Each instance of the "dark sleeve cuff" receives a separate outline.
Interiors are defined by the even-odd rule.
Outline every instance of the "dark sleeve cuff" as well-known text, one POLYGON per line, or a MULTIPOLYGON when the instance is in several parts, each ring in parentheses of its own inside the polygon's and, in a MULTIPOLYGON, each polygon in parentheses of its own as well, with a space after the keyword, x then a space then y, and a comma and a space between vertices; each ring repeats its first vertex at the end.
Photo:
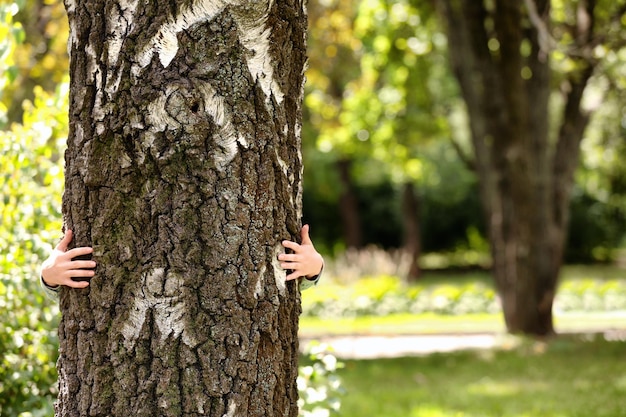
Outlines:
POLYGON ((60 290, 60 286, 53 287, 48 285, 43 278, 44 277, 40 275, 40 284, 42 288, 48 297, 55 300, 58 299, 58 294, 60 290))
POLYGON ((303 277, 300 281, 300 291, 305 290, 314 286, 318 283, 321 277, 323 272, 324 266, 322 266, 322 269, 318 275, 311 277, 303 277))

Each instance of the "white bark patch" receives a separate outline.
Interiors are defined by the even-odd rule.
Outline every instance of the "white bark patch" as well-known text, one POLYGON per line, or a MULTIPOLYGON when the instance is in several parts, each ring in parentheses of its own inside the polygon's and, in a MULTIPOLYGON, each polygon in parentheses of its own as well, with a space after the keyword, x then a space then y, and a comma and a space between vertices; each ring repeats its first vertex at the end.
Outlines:
POLYGON ((240 32, 240 40, 245 47, 251 52, 251 56, 247 60, 247 65, 254 81, 259 83, 266 96, 267 100, 273 95, 279 104, 283 101, 284 95, 274 77, 272 62, 272 58, 270 52, 270 40, 271 30, 267 26, 268 13, 274 1, 270 1, 266 11, 262 16, 255 20, 244 19, 244 16, 234 15, 240 32))
POLYGON ((180 123, 171 117, 166 110, 167 98, 175 89, 169 86, 167 86, 163 94, 159 94, 157 98, 152 102, 148 104, 148 113, 146 116, 150 131, 155 132, 164 132, 168 127, 173 130, 180 127, 180 123))
POLYGON ((69 27, 69 33, 67 45, 67 51, 69 56, 72 57, 72 50, 74 45, 77 44, 76 25, 76 21, 73 15, 75 11, 76 7, 76 0, 66 0, 65 5, 67 14, 72 17, 68 19, 69 27))
POLYGON ((134 297, 133 302, 128 319, 124 325, 121 332, 125 340, 126 349, 132 349, 140 333, 146 318, 146 314, 151 311, 160 335, 159 343, 163 344, 167 338, 171 337, 175 339, 182 335, 182 342, 193 348, 197 344, 189 332, 184 332, 184 316, 187 308, 181 296, 182 278, 172 273, 166 273, 162 267, 143 274, 141 285, 134 297))
MULTIPOLYGON (((218 169, 223 170, 232 160, 238 152, 237 142, 243 147, 249 146, 246 139, 238 134, 232 122, 232 118, 226 108, 224 97, 218 95, 209 82, 197 82, 195 88, 202 98, 205 110, 213 119, 219 129, 213 138, 216 144, 213 161, 218 169)), ((169 86, 153 102, 149 103, 146 118, 150 132, 162 132, 169 129, 173 130, 182 128, 180 123, 171 116, 166 107, 168 103, 168 97, 177 91, 177 87, 169 86)), ((152 141, 144 141, 144 149, 151 147, 152 141)), ((152 136, 146 134, 146 138, 152 136)))
POLYGON ((132 31, 136 9, 138 4, 138 0, 120 0, 109 16, 107 16, 107 43, 108 63, 109 67, 116 67, 119 61, 119 56, 123 42, 126 36, 132 31))
MULTIPOLYGON (((273 0, 265 2, 257 2, 239 11, 236 6, 232 8, 234 18, 238 28, 241 42, 248 51, 247 65, 254 81, 259 83, 266 96, 267 100, 273 95, 278 103, 282 103, 284 95, 275 79, 270 51, 270 40, 271 30, 267 25, 267 21, 273 0), (250 17, 250 13, 257 13, 263 7, 262 14, 250 17), (253 6, 257 10, 253 12, 249 11, 253 6)), ((154 54, 158 54, 159 60, 165 69, 169 65, 178 52, 179 46, 177 37, 180 32, 187 29, 195 24, 213 19, 228 6, 234 6, 246 2, 241 1, 215 0, 199 0, 182 9, 178 15, 169 19, 136 57, 137 64, 132 67, 131 72, 135 77, 139 77, 141 70, 148 66, 154 54)))
POLYGON ((69 22, 69 30, 67 46, 67 52, 70 57, 73 55, 72 51, 74 47, 78 42, 76 32, 77 32, 75 19, 70 19, 69 22))
POLYGON ((155 140, 155 136, 152 132, 148 131, 146 131, 143 136, 142 139, 141 143, 145 152, 138 152, 138 157, 137 157, 139 162, 142 163, 145 161, 146 152, 149 152, 153 145, 155 140))
POLYGON ((121 80, 122 72, 119 63, 121 50, 125 37, 132 31, 135 13, 138 4, 138 0, 121 0, 118 4, 107 17, 107 39, 105 43, 107 52, 107 64, 108 68, 105 87, 105 92, 111 100, 117 91, 121 80))
POLYGON ((79 149, 83 144, 84 136, 84 132, 83 128, 81 124, 76 124, 76 128, 74 136, 74 143, 73 145, 77 147, 79 149))
POLYGON ((132 68, 133 75, 138 76, 140 71, 147 66, 150 62, 154 53, 156 52, 162 65, 166 67, 171 63, 179 48, 177 34, 195 24, 212 19, 225 9, 228 3, 220 0, 200 0, 192 3, 186 7, 182 8, 178 15, 169 19, 160 29, 157 33, 137 57, 136 61, 139 65, 132 68))
POLYGON ((227 413, 222 416, 225 417, 233 417, 237 414, 235 414, 236 410, 236 402, 232 400, 229 401, 228 409, 227 413))
POLYGON ((210 84, 207 82, 199 84, 197 88, 201 93, 203 97, 205 111, 209 113, 220 128, 215 136, 215 140, 219 147, 219 151, 214 157, 214 161, 217 167, 221 170, 225 168, 227 164, 231 162, 238 152, 237 143, 238 141, 242 146, 247 147, 247 141, 238 134, 232 122, 232 118, 226 110, 224 97, 218 95, 210 84))
POLYGON ((293 175, 289 175, 289 167, 288 165, 280 156, 277 149, 275 149, 275 153, 277 161, 279 165, 284 176, 290 180, 290 183, 293 179, 293 175))
MULTIPOLYGON (((288 183, 293 184, 295 180, 293 173, 289 175, 289 166, 280 156, 277 149, 275 149, 275 151, 276 159, 281 169, 283 176, 288 179, 288 183)), ((293 195, 290 194, 289 196, 290 202, 289 200, 289 205, 294 206, 293 195)))
POLYGON ((88 44, 85 50, 86 55, 88 59, 87 62, 87 73, 90 74, 93 80, 96 90, 93 107, 92 108, 92 116, 96 132, 99 135, 103 134, 105 129, 103 123, 106 113, 103 103, 103 80, 102 73, 98 64, 98 59, 92 45, 88 44))
POLYGON ((263 277, 267 269, 264 265, 259 272, 258 278, 255 286, 255 290, 254 295, 255 299, 259 299, 264 293, 263 282, 263 277))
MULTIPOLYGON (((149 65, 156 53, 163 67, 169 66, 179 50, 178 34, 198 23, 209 21, 229 7, 238 28, 241 42, 249 52, 246 56, 248 68, 253 79, 258 82, 266 97, 266 103, 270 105, 272 96, 279 104, 283 102, 284 95, 275 79, 270 51, 270 40, 271 30, 267 26, 267 21, 273 0, 258 1, 226 0, 196 0, 186 7, 182 7, 179 14, 169 18, 135 58, 135 63, 131 68, 131 74, 138 79, 143 69, 149 65)), ((238 134, 232 122, 232 115, 225 110, 225 99, 218 95, 209 83, 198 83, 196 86, 204 98, 205 110, 214 118, 215 122, 220 128, 215 137, 217 151, 214 157, 215 166, 221 171, 231 162, 238 152, 238 144, 246 149, 249 145, 246 138, 238 134)), ((169 128, 177 128, 181 125, 169 115, 165 107, 168 95, 172 92, 167 89, 165 93, 148 106, 149 112, 148 118, 153 132, 159 132, 169 128)), ((117 79, 111 88, 116 89, 119 82, 117 79)))
MULTIPOLYGON (((116 66, 118 62, 120 53, 124 38, 123 34, 128 28, 120 18, 120 16, 114 14, 108 16, 108 21, 107 26, 109 27, 108 32, 108 38, 105 43, 107 47, 107 63, 110 68, 116 66)), ((107 77, 111 79, 111 76, 107 77)))
POLYGON ((104 113, 102 107, 102 96, 101 98, 102 86, 101 75, 98 64, 98 59, 92 45, 88 44, 85 49, 85 53, 87 57, 87 72, 91 77, 96 88, 96 94, 94 106, 92 110, 92 115, 95 121, 102 120, 104 119, 104 113))
POLYGON ((286 291, 286 271, 282 268, 278 259, 278 255, 283 252, 283 248, 281 244, 277 244, 274 248, 274 255, 272 258, 272 264, 274 271, 274 276, 276 284, 280 294, 284 295, 286 291))
MULTIPOLYGON (((297 187, 296 207, 298 213, 302 213, 303 209, 303 191, 302 182, 298 182, 297 187)), ((304 168, 302 161, 302 151, 301 146, 297 146, 297 159, 299 163, 299 178, 303 178, 304 168)), ((300 145, 301 137, 301 124, 297 122, 295 130, 296 137, 300 145)))
POLYGON ((66 12, 69 14, 74 13, 76 8, 76 0, 66 0, 64 3, 66 8, 66 12))

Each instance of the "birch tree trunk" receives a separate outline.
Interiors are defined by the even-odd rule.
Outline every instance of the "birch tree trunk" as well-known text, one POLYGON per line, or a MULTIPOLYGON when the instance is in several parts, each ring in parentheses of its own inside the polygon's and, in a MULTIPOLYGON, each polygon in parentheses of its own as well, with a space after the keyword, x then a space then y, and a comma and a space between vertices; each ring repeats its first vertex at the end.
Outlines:
POLYGON ((88 290, 62 290, 61 303, 58 416, 114 417, 119 416, 297 416, 297 332, 300 298, 296 282, 284 283, 285 276, 276 259, 282 239, 299 236, 301 209, 301 177, 300 132, 305 50, 306 16, 304 4, 297 0, 187 0, 66 0, 70 29, 70 133, 66 155, 66 188, 63 200, 65 226, 74 230, 76 246, 93 246, 98 268, 88 290))

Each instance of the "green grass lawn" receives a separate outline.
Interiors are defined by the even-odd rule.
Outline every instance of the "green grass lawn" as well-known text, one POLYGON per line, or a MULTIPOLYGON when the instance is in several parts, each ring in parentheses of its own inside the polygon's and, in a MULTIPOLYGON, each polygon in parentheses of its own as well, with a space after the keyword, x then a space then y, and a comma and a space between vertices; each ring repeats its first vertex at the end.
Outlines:
MULTIPOLYGON (((344 387, 340 417, 370 416, 381 417, 626 417, 626 340, 607 342, 600 335, 610 329, 619 338, 626 330, 626 311, 621 308, 617 310, 567 311, 554 311, 554 325, 559 336, 547 342, 535 342, 510 336, 514 342, 498 345, 508 347, 494 350, 461 351, 391 359, 342 360, 345 366, 338 372, 344 387)), ((353 335, 398 335, 487 333, 505 335, 506 331, 501 312, 490 312, 466 314, 409 313, 377 314, 370 315, 332 316, 325 318, 314 316, 302 316, 300 320, 300 335, 305 338, 323 340, 323 336, 353 335)), ((564 267, 564 282, 576 296, 592 296, 609 280, 621 280, 625 273, 622 268, 587 267, 564 267), (600 281, 591 291, 587 287, 589 280, 600 281)), ((489 288, 491 278, 484 272, 457 275, 433 274, 420 283, 427 286, 448 285, 453 287, 477 283, 489 288)), ((322 298, 327 294, 332 295, 331 283, 323 284, 302 297, 316 297, 348 304, 351 293, 340 288, 337 292, 341 297, 322 298)), ((374 294, 380 293, 389 282, 370 280, 374 294)), ((367 292, 361 287, 355 296, 367 292)))
POLYGON ((527 342, 511 350, 473 352, 469 351, 392 359, 360 360, 344 360, 344 367, 339 372, 345 392, 341 399, 341 417, 374 416, 381 417, 626 417, 626 341, 608 342, 597 338, 591 341, 572 336, 559 338, 547 344, 527 342))

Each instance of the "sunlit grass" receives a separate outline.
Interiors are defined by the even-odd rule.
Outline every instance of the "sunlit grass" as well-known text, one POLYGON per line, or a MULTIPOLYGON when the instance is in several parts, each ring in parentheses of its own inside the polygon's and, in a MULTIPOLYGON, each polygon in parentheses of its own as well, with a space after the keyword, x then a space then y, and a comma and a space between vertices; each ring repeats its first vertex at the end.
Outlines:
MULTIPOLYGON (((300 335, 307 337, 315 337, 335 335, 391 335, 457 333, 502 333, 506 331, 501 314, 478 314, 449 316, 432 314, 400 314, 377 317, 365 317, 326 319, 314 317, 301 317, 300 322, 300 335)), ((626 329, 626 315, 613 313, 593 314, 589 313, 569 314, 554 317, 555 326, 557 333, 571 333, 600 331, 608 329, 626 329)))
POLYGON ((560 338, 548 344, 525 342, 513 350, 446 353, 417 357, 369 360, 348 360, 340 373, 346 393, 342 400, 342 417, 353 417, 366 415, 391 417, 623 417, 626 398, 626 342, 586 341, 573 338, 560 338))
POLYGON ((304 336, 311 337, 329 335, 361 335, 376 334, 381 335, 396 334, 427 334, 450 333, 499 333, 505 330, 500 314, 476 314, 459 316, 427 314, 396 314, 392 315, 329 319, 324 319, 316 317, 301 317, 300 322, 300 333, 304 336))

